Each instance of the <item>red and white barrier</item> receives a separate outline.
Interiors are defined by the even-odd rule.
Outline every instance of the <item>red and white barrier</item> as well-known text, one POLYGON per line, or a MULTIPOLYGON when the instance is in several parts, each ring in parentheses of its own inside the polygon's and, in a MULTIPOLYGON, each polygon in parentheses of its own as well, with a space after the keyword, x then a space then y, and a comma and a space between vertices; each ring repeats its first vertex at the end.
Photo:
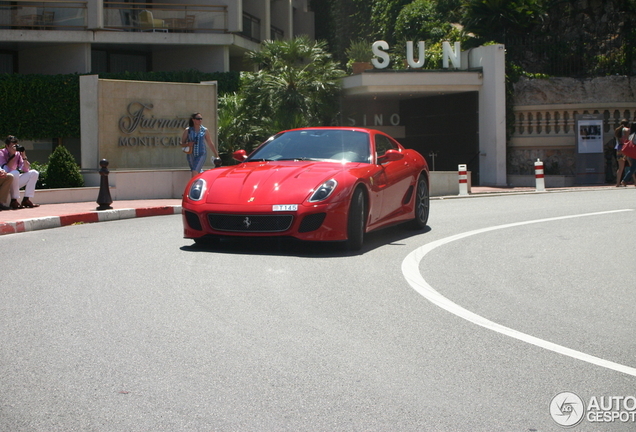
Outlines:
POLYGON ((468 182, 467 169, 467 165, 463 164, 459 165, 458 165, 459 187, 459 194, 460 196, 464 195, 468 195, 468 182))
POLYGON ((537 160, 534 164, 535 166, 535 174, 536 190, 537 192, 541 192, 545 191, 545 187, 544 170, 543 162, 538 159, 537 160))

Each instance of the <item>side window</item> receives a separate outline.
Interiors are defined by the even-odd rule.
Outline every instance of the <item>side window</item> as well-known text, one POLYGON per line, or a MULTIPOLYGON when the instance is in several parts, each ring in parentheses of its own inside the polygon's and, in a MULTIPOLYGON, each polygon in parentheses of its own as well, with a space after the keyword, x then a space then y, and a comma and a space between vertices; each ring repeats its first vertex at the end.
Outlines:
POLYGON ((395 149, 395 147, 391 141, 386 137, 378 134, 379 135, 375 135, 376 155, 376 157, 379 157, 385 154, 386 151, 390 149, 395 149))

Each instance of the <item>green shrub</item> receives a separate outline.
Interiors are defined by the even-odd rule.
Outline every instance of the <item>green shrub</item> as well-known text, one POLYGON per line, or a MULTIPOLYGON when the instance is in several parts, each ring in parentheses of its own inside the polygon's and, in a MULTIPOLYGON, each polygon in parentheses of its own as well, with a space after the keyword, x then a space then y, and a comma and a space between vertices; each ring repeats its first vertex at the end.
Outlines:
POLYGON ((46 183, 49 188, 61 188, 84 187, 84 181, 80 172, 80 168, 71 154, 65 147, 60 145, 55 148, 49 159, 48 167, 46 173, 46 183))
POLYGON ((48 163, 40 163, 34 160, 31 164, 31 169, 38 171, 39 175, 38 180, 36 185, 36 189, 48 189, 46 178, 48 167, 48 163))
POLYGON ((349 60, 355 62, 370 62, 373 57, 372 47, 372 43, 362 39, 351 41, 349 47, 344 51, 349 60))

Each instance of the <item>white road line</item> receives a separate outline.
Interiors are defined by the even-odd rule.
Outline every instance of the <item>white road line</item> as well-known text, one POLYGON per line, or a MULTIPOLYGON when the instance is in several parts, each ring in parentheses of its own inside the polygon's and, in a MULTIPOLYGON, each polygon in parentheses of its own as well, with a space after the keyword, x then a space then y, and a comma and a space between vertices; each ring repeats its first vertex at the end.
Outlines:
POLYGON ((475 230, 438 240, 423 246, 413 251, 403 260, 402 267, 403 274, 409 284, 421 295, 438 306, 468 321, 499 333, 551 351, 606 368, 636 377, 636 368, 623 365, 603 359, 550 342, 540 339, 501 325, 480 316, 454 303, 442 295, 424 280, 419 271, 419 265, 424 256, 438 247, 470 236, 501 229, 533 224, 581 217, 601 215, 623 212, 634 211, 630 209, 591 213, 542 219, 502 225, 475 230))

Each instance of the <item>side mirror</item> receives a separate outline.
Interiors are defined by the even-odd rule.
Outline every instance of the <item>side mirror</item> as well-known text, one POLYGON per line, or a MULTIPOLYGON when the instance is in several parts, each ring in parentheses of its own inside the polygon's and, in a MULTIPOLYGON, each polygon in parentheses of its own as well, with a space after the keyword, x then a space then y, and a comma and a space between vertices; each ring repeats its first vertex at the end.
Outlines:
POLYGON ((398 150, 390 149, 385 152, 385 154, 379 157, 378 158, 378 163, 382 163, 396 161, 400 160, 404 158, 404 154, 398 150))
POLYGON ((243 162, 246 158, 247 160, 247 154, 245 150, 238 150, 234 152, 233 151, 232 158, 240 162, 243 162))

